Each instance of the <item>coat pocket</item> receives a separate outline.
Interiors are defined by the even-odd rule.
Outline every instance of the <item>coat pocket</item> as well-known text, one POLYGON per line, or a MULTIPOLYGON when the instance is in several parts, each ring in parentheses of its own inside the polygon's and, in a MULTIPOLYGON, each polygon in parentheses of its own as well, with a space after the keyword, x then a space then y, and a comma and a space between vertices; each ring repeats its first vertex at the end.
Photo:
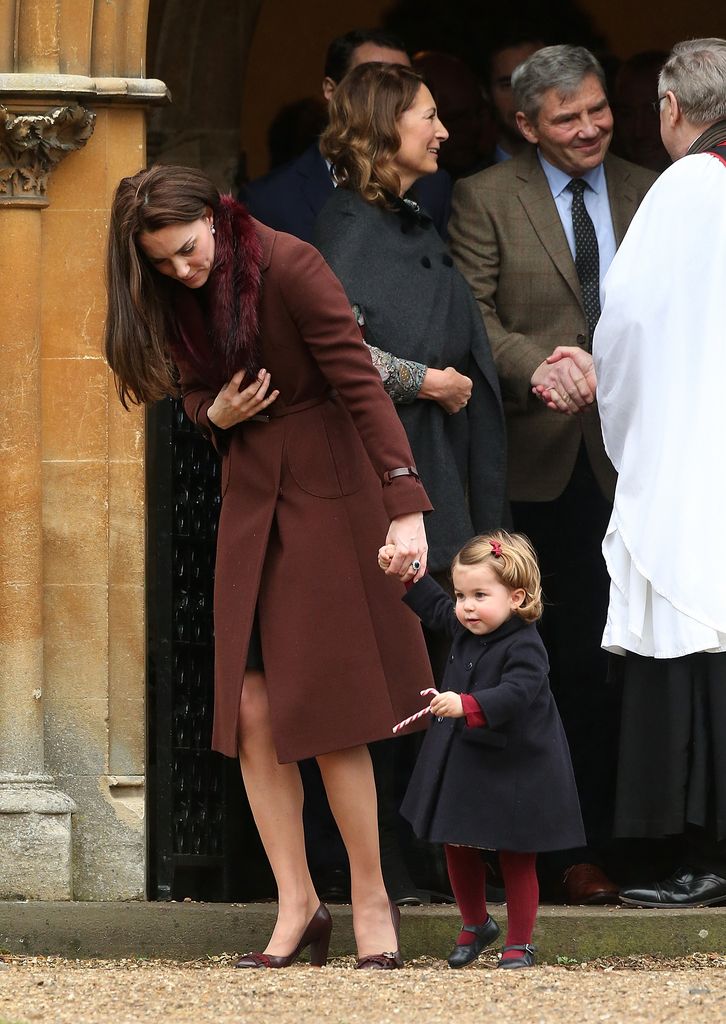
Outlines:
POLYGON ((334 498, 355 493, 361 488, 366 470, 372 472, 363 444, 347 410, 336 401, 329 401, 308 411, 289 417, 286 441, 287 462, 293 477, 302 490, 317 497, 334 498))
POLYGON ((464 741, 472 744, 499 748, 503 748, 507 746, 508 738, 504 733, 494 730, 487 726, 467 728, 466 727, 462 730, 461 736, 464 741))

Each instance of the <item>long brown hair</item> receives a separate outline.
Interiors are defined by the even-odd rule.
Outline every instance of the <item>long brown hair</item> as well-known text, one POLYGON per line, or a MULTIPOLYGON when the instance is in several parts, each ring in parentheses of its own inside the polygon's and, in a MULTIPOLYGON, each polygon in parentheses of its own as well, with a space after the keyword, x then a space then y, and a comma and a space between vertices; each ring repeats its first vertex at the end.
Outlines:
POLYGON ((401 185, 399 176, 390 164, 402 145, 397 121, 414 102, 424 80, 408 66, 373 62, 359 65, 350 71, 336 88, 330 103, 329 125, 320 140, 322 154, 331 161, 338 185, 357 191, 366 201, 383 206, 389 205, 390 196, 399 196, 401 185))
POLYGON ((176 370, 169 354, 170 311, 169 284, 159 272, 154 270, 137 244, 138 234, 152 232, 176 223, 190 223, 202 217, 208 207, 217 212, 221 197, 213 183, 201 172, 195 169, 170 165, 157 165, 121 180, 117 188, 111 210, 106 267, 108 306, 105 333, 105 355, 114 373, 118 393, 123 405, 151 402, 177 392, 176 370))

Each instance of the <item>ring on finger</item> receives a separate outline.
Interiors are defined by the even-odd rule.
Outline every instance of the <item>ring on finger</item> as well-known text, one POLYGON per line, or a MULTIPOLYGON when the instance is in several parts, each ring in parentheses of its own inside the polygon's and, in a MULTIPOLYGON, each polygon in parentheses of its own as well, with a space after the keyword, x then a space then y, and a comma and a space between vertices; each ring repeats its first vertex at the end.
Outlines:
POLYGON ((415 573, 419 571, 421 565, 420 560, 416 559, 411 562, 410 567, 415 573))

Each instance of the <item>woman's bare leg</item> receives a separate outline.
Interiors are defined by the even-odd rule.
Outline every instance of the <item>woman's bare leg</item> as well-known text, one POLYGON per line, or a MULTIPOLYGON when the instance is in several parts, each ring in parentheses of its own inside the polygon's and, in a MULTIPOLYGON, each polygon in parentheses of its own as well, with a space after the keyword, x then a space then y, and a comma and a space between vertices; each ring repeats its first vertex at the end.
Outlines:
POLYGON ((285 956, 295 948, 305 927, 320 904, 307 865, 302 817, 303 789, 297 764, 278 764, 271 731, 268 699, 264 675, 259 672, 248 672, 245 677, 240 707, 239 756, 243 779, 253 816, 277 884, 279 905, 277 922, 264 953, 285 956))
POLYGON ((390 906, 381 871, 378 830, 377 800, 372 765, 367 747, 361 746, 317 757, 331 809, 335 818, 348 854, 350 866, 354 929, 359 957, 395 951, 398 945, 391 917, 390 906))

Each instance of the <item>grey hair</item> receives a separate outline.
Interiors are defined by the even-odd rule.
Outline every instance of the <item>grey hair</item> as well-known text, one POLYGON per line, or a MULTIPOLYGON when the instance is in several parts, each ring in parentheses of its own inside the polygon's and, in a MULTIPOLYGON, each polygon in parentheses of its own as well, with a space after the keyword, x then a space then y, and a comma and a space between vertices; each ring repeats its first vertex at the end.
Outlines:
POLYGON ((541 107, 544 94, 554 88, 562 99, 568 99, 577 92, 586 76, 595 75, 605 91, 606 87, 605 76, 602 66, 593 54, 583 47, 561 44, 542 48, 523 61, 513 72, 511 80, 515 109, 523 112, 531 123, 536 123, 541 107))
POLYGON ((684 41, 674 46, 659 76, 658 93, 661 97, 668 91, 674 92, 686 121, 699 126, 706 126, 726 118, 726 40, 718 38, 704 38, 684 41))

